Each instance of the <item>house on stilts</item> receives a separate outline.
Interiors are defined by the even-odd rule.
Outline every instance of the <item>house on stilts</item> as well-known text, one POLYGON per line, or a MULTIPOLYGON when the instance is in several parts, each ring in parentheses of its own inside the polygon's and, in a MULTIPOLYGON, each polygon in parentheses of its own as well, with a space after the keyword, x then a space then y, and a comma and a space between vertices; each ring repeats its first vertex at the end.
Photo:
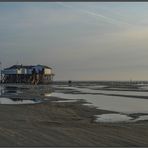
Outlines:
POLYGON ((14 65, 1 71, 2 81, 2 83, 18 83, 35 84, 47 84, 52 82, 54 74, 52 68, 48 67, 49 66, 39 65, 28 65, 30 66, 22 65, 14 65))

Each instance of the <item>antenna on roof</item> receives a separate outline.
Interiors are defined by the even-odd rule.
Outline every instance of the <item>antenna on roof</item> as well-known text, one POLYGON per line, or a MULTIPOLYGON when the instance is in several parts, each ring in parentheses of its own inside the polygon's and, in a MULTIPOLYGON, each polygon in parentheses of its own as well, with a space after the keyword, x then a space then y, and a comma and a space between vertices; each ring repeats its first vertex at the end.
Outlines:
POLYGON ((16 64, 17 65, 19 65, 19 61, 17 59, 16 64))
POLYGON ((0 81, 2 84, 2 62, 0 60, 0 81))
POLYGON ((23 57, 22 56, 20 58, 21 64, 22 66, 23 61, 23 57))

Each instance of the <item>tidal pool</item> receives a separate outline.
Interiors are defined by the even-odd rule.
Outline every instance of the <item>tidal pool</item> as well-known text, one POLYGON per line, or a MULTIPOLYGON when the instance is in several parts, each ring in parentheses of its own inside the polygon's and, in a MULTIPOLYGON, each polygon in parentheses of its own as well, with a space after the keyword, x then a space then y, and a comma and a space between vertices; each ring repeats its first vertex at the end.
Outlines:
POLYGON ((135 91, 129 91, 117 90, 119 91, 115 90, 97 90, 91 89, 87 87, 83 88, 75 87, 70 87, 66 86, 68 87, 64 87, 62 88, 68 89, 75 90, 87 93, 95 94, 100 93, 106 94, 121 95, 127 95, 131 96, 129 95, 134 96, 148 96, 148 91, 137 91, 139 90, 135 91))
MULTIPOLYGON (((0 104, 32 104, 39 103, 44 100, 42 100, 36 97, 36 93, 30 97, 29 98, 30 94, 26 94, 25 89, 22 89, 22 87, 16 86, 0 86, 0 104), (28 96, 29 97, 24 97, 24 96, 28 96)), ((33 89, 32 92, 33 94, 33 89)))
MULTIPOLYGON (((97 120, 99 122, 105 121, 106 122, 119 122, 128 121, 133 122, 138 121, 142 119, 147 119, 147 116, 144 117, 140 116, 139 115, 139 119, 135 120, 132 120, 132 117, 127 116, 130 114, 137 113, 144 113, 148 114, 148 99, 135 98, 131 97, 126 97, 112 96, 100 94, 96 94, 97 90, 93 90, 86 88, 67 87, 64 87, 64 88, 73 90, 77 90, 84 93, 85 94, 75 94, 71 93, 55 92, 50 95, 52 96, 59 97, 59 98, 76 100, 83 99, 88 103, 83 104, 91 107, 94 106, 98 108, 99 109, 105 110, 119 112, 116 114, 110 114, 98 115, 97 120), (90 93, 92 94, 89 94, 90 93)), ((127 93, 124 91, 122 91, 122 93, 127 93)), ((134 96, 134 92, 132 92, 133 94, 134 96)), ((103 91, 106 92, 108 91, 103 91)), ((144 92, 139 92, 142 93, 144 92)), ((121 93, 120 91, 119 93, 121 93)))
POLYGON ((35 99, 29 100, 15 99, 6 98, 0 97, 0 104, 34 104, 42 102, 40 101, 35 99))
POLYGON ((142 115, 140 116, 136 119, 134 120, 137 121, 144 120, 148 120, 148 115, 142 115))
POLYGON ((92 103, 89 105, 93 105, 95 106, 99 109, 107 110, 130 114, 135 113, 148 113, 148 100, 146 99, 142 99, 126 97, 110 96, 101 95, 83 94, 72 94, 56 93, 52 93, 51 96, 53 96, 66 99, 82 99, 86 100, 88 103, 92 103))
POLYGON ((99 122, 130 122, 131 119, 134 119, 126 115, 118 114, 103 114, 101 115, 96 115, 96 120, 94 121, 99 122))

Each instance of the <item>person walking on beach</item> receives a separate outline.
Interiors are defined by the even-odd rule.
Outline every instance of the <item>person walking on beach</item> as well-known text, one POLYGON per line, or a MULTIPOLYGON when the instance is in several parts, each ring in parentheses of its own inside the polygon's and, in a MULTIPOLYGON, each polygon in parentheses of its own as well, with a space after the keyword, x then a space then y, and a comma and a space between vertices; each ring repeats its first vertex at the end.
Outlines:
POLYGON ((40 73, 38 71, 36 74, 36 79, 35 84, 38 84, 40 80, 40 73))
POLYGON ((41 72, 40 70, 41 74, 40 72, 40 78, 41 82, 43 82, 44 74, 44 68, 42 68, 41 72))
POLYGON ((70 86, 72 85, 72 81, 70 79, 68 82, 69 87, 70 86))
POLYGON ((33 68, 32 73, 32 84, 35 84, 36 82, 36 73, 37 75, 35 68, 33 68))

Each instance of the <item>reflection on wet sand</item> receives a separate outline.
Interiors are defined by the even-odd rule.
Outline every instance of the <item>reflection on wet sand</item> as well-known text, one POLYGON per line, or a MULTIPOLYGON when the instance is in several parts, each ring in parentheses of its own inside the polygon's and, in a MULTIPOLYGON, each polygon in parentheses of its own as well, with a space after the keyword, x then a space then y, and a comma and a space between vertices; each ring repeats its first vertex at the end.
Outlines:
POLYGON ((0 98, 0 104, 33 104, 41 102, 38 100, 29 100, 15 99, 16 100, 9 98, 0 98))
POLYGON ((0 86, 0 104, 31 104, 40 103, 44 101, 43 99, 43 95, 45 92, 49 94, 51 93, 51 88, 49 87, 45 88, 40 86, 36 87, 38 86, 18 86, 20 85, 16 86, 11 86, 11 85, 9 86, 0 86))

